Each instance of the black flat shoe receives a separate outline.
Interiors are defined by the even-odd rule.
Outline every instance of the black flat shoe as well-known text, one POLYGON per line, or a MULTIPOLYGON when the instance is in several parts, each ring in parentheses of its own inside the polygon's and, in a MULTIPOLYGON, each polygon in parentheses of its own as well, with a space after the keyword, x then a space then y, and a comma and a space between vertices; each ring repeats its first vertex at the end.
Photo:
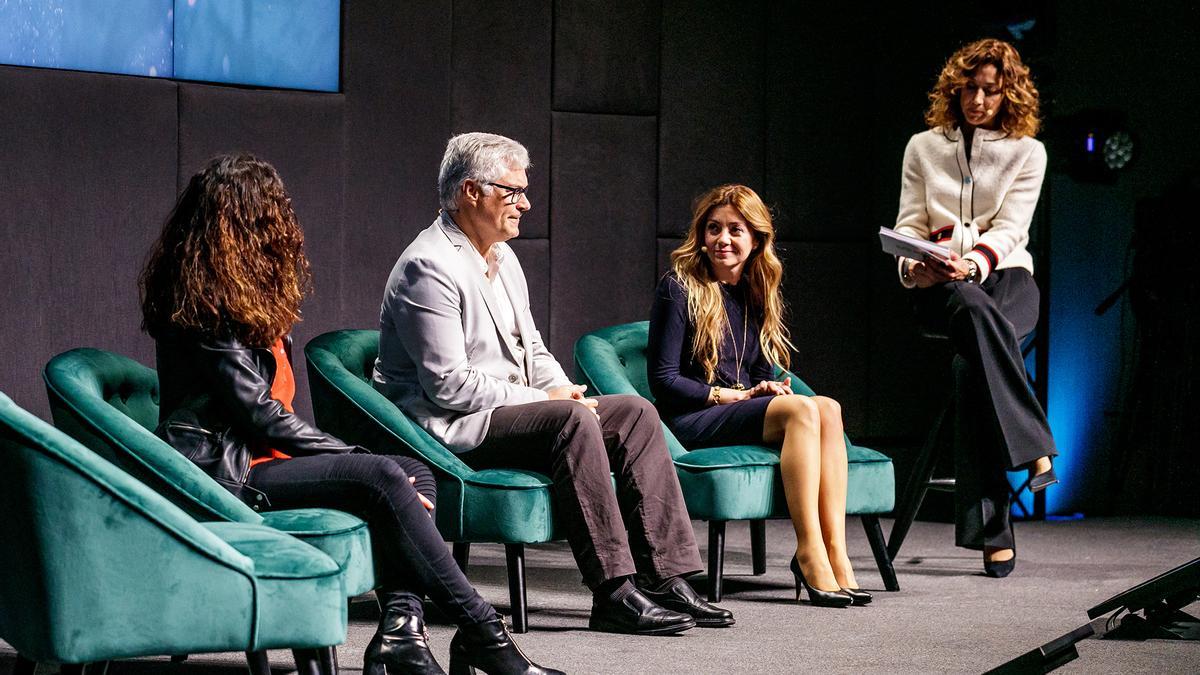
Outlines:
POLYGON ((460 626, 452 639, 450 647, 450 675, 474 675, 479 671, 492 675, 565 675, 562 671, 543 667, 531 661, 514 641, 502 619, 497 618, 483 623, 460 626))
POLYGON ((796 558, 794 556, 791 561, 791 570, 796 582, 796 597, 798 602, 801 594, 801 588, 807 591, 809 600, 812 605, 822 607, 832 607, 841 608, 849 606, 853 601, 852 596, 840 589, 836 591, 826 591, 814 588, 806 580, 796 558))
POLYGON ((635 587, 621 598, 593 598, 593 604, 589 621, 589 628, 598 631, 642 635, 668 635, 678 633, 695 627, 698 623, 690 615, 661 607, 635 587))
POLYGON ((428 639, 422 618, 385 609, 377 632, 368 645, 364 654, 363 675, 383 675, 403 673, 418 673, 428 675, 446 675, 444 671, 436 661, 428 646, 428 639))
POLYGON ((1053 467, 1030 478, 1028 486, 1031 493, 1036 493, 1045 489, 1049 486, 1059 482, 1053 467))
POLYGON ((984 563, 984 569, 986 576, 993 578, 1002 578, 1006 577, 1014 570, 1016 558, 1015 551, 1013 557, 1007 560, 1001 561, 988 561, 985 556, 984 563))
POLYGON ((735 621, 731 612, 707 602, 698 595, 688 582, 676 576, 665 589, 658 591, 642 589, 642 593, 653 602, 666 609, 692 616, 698 627, 726 627, 734 625, 735 621))
POLYGON ((840 590, 850 596, 852 601, 852 605, 857 606, 861 606, 869 604, 873 598, 870 593, 859 588, 843 588, 840 590))

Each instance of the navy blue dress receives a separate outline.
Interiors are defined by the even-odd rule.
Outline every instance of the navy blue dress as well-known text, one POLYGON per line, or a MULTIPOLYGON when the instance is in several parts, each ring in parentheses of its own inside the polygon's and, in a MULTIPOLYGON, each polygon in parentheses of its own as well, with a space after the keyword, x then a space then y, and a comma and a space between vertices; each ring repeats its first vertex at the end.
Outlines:
POLYGON ((749 285, 745 280, 734 286, 720 284, 729 326, 718 350, 718 361, 714 381, 708 383, 702 365, 692 358, 692 342, 695 328, 687 313, 687 290, 672 272, 664 276, 657 287, 651 313, 647 356, 648 382, 660 415, 682 444, 690 449, 726 445, 762 443, 764 416, 772 396, 761 396, 730 404, 708 405, 712 386, 732 388, 737 384, 749 389, 762 380, 774 379, 774 369, 762 353, 758 337, 761 311, 748 303, 749 285))

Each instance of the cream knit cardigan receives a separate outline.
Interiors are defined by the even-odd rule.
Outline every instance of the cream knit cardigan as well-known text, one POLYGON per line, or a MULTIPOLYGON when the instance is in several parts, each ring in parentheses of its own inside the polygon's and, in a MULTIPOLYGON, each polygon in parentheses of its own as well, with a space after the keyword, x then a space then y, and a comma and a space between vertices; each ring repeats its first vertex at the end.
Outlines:
MULTIPOLYGON (((969 160, 960 129, 931 129, 915 135, 910 139, 904 154, 899 212, 894 230, 903 234, 935 242, 976 263, 981 283, 993 270, 1018 267, 1033 272, 1032 258, 1027 249, 1029 230, 1045 173, 1047 158, 1044 144, 1031 137, 1010 138, 1001 131, 975 129, 969 160)), ((900 259, 901 271, 905 260, 900 259)))

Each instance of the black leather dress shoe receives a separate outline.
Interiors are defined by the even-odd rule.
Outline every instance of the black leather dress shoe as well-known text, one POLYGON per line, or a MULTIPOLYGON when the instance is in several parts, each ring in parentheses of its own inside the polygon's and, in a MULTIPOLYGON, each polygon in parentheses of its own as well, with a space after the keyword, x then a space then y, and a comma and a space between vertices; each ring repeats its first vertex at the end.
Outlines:
POLYGON ((589 623, 589 629, 607 632, 643 635, 669 635, 684 631, 697 626, 696 622, 690 615, 663 608, 651 600, 639 590, 635 588, 620 598, 594 598, 589 623))
POLYGON ((735 621, 731 612, 707 602, 698 595, 688 582, 676 576, 663 591, 641 590, 649 599, 663 608, 692 616, 699 627, 726 627, 734 625, 735 621))

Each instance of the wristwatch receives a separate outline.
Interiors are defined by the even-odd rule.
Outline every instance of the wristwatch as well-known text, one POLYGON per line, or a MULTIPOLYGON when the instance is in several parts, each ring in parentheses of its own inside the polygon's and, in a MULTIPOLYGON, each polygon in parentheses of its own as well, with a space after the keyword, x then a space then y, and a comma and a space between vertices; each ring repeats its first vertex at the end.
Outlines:
POLYGON ((968 259, 966 262, 968 266, 969 270, 964 280, 966 283, 976 283, 979 276, 979 269, 977 263, 968 259))

